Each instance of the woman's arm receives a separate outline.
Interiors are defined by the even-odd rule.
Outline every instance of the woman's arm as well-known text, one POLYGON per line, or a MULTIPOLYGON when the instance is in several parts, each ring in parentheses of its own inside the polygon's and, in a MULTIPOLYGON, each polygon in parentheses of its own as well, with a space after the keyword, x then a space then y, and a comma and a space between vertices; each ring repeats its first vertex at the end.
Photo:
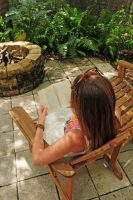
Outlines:
MULTIPOLYGON (((44 148, 43 137, 43 131, 39 126, 37 129, 33 143, 32 150, 32 156, 34 164, 41 166, 46 165, 55 161, 61 158, 66 154, 70 153, 71 152, 79 152, 83 150, 84 150, 85 143, 84 145, 84 139, 83 135, 80 130, 75 130, 71 131, 64 135, 64 137, 63 137, 56 142, 46 148, 44 148)), ((44 124, 46 113, 46 107, 43 107, 39 109, 39 119, 38 123, 43 124, 44 124)))
POLYGON ((55 161, 61 158, 65 155, 71 152, 79 152, 84 150, 85 144, 83 137, 79 131, 78 130, 70 132, 69 132, 66 134, 60 139, 51 145, 44 149, 42 134, 42 130, 38 129, 33 143, 32 154, 32 156, 34 164, 41 166, 46 165, 55 161))

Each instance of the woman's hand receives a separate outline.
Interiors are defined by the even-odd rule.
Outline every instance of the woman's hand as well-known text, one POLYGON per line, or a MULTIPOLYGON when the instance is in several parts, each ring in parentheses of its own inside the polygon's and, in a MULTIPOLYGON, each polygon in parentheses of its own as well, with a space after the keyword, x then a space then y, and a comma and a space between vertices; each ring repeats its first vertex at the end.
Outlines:
POLYGON ((47 107, 42 105, 39 107, 38 115, 39 113, 39 116, 38 123, 43 124, 44 124, 45 118, 47 114, 47 107))

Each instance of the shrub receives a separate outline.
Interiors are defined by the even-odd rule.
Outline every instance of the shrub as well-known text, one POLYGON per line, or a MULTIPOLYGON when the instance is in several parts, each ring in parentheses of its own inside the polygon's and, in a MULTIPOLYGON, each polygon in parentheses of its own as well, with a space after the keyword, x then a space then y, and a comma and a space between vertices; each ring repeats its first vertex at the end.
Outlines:
POLYGON ((133 16, 133 3, 130 14, 126 14, 124 8, 113 14, 106 10, 102 10, 98 17, 92 14, 92 9, 90 8, 84 11, 80 11, 76 8, 74 8, 68 5, 64 6, 66 1, 60 0, 54 0, 56 1, 49 0, 45 2, 41 0, 25 0, 21 1, 17 0, 12 0, 12 3, 16 1, 18 2, 16 8, 12 7, 6 15, 5 20, 1 22, 2 29, 5 31, 0 33, 0 40, 5 41, 11 39, 11 36, 15 40, 26 39, 26 40, 37 44, 41 46, 43 51, 51 51, 59 54, 64 57, 70 57, 85 56, 87 52, 98 53, 103 54, 112 58, 113 59, 120 58, 123 56, 123 52, 131 52, 133 45, 133 26, 132 22, 133 16), (7 28, 5 24, 11 20, 13 24, 13 29, 7 28), (57 3, 57 7, 55 7, 55 3, 57 3))

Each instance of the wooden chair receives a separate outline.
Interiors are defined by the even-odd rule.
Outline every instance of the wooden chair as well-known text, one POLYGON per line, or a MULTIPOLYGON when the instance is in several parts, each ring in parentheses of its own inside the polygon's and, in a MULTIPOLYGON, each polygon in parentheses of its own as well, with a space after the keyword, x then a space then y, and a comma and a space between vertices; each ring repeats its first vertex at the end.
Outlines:
MULTIPOLYGON (((122 80, 122 74, 119 70, 119 77, 115 77, 110 80, 115 90, 117 98, 117 105, 122 109, 122 113, 121 124, 120 132, 117 137, 110 141, 108 143, 93 151, 72 159, 71 161, 67 161, 63 158, 51 164, 47 165, 49 173, 50 173, 53 180, 58 189, 62 195, 64 200, 72 200, 73 177, 79 170, 87 164, 91 164, 96 160, 104 156, 108 164, 108 168, 121 180, 123 177, 122 172, 117 160, 122 147, 130 140, 133 138, 133 115, 131 103, 132 101, 132 89, 126 82, 122 80), (63 186, 59 178, 60 175, 64 176, 66 180, 66 187, 63 186)), ((36 130, 34 121, 30 117, 25 111, 22 107, 15 107, 10 110, 10 115, 27 139, 31 148, 32 143, 36 130)), ((122 66, 120 60, 120 69, 123 73, 123 67, 126 65, 122 66)), ((49 145, 44 141, 45 148, 49 145)))
POLYGON ((118 76, 116 76, 110 79, 110 81, 114 89, 116 98, 116 106, 120 108, 121 112, 121 131, 123 131, 127 128, 133 126, 133 89, 131 85, 124 79, 125 71, 126 68, 133 70, 133 64, 130 63, 122 60, 119 60, 118 63, 118 76))

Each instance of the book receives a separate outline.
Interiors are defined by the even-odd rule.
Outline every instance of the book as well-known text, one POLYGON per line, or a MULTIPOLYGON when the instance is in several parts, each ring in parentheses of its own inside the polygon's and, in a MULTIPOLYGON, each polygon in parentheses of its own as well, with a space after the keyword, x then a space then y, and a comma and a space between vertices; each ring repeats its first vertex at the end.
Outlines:
POLYGON ((38 95, 39 103, 48 107, 48 115, 46 116, 45 125, 45 130, 43 134, 43 137, 48 144, 51 144, 60 138, 64 135, 64 127, 66 122, 73 114, 70 108, 68 108, 69 106, 71 91, 71 85, 69 81, 70 80, 66 80, 61 82, 53 84, 39 91, 38 90, 38 95))

